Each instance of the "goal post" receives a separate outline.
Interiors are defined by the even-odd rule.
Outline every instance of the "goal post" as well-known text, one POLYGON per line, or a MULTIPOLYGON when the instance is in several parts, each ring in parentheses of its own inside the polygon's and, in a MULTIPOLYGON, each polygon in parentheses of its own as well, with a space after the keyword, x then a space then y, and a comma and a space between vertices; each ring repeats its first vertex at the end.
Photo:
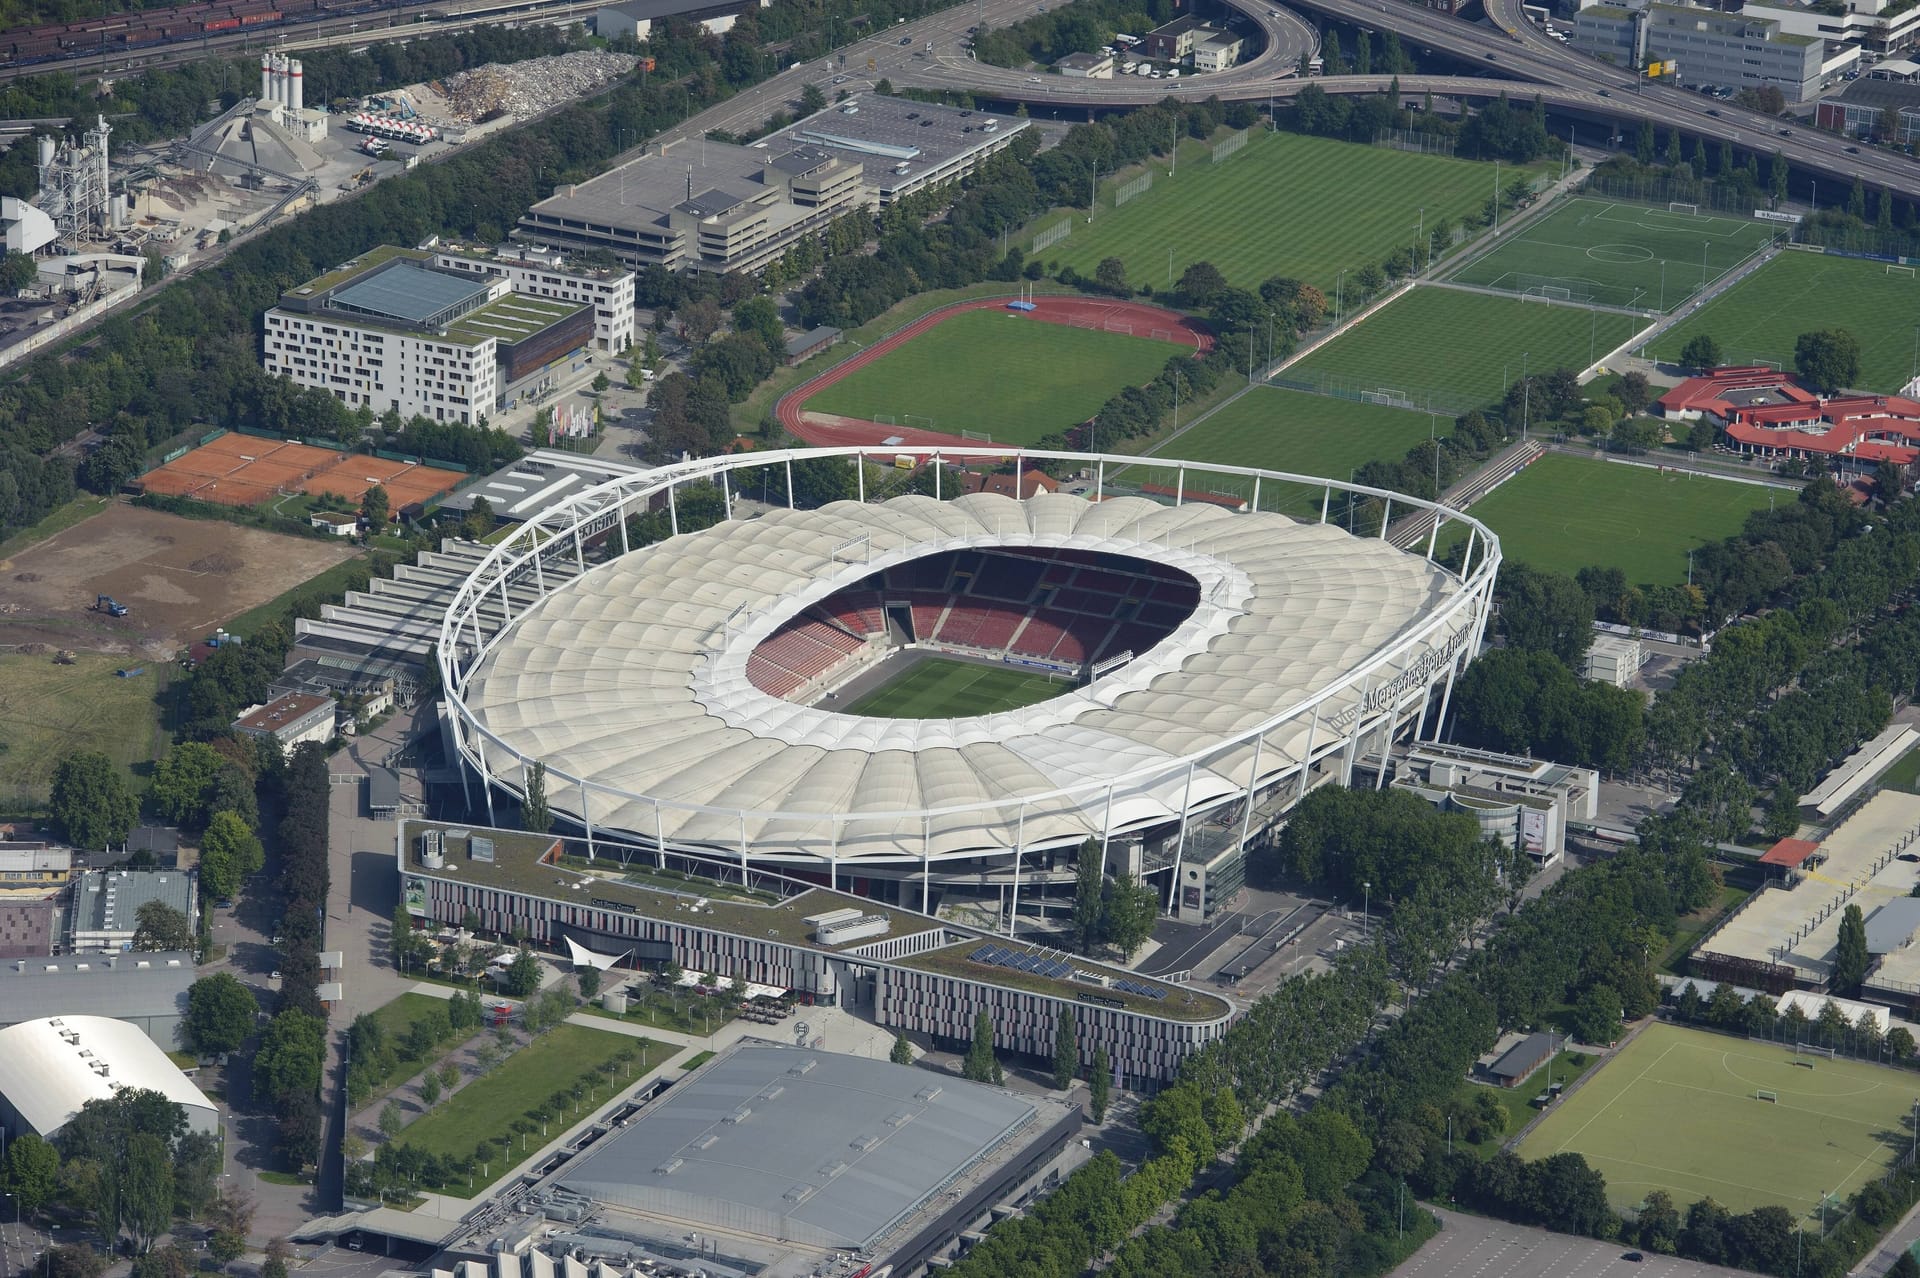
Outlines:
POLYGON ((1758 1101, 1777 1104, 1778 1100, 1777 1093, 1766 1090, 1756 1090, 1753 1097, 1758 1101))
POLYGON ((1672 213, 1682 213, 1692 216, 1698 216, 1699 211, 1697 204, 1684 202, 1670 201, 1667 206, 1667 212, 1672 213))
POLYGON ((1885 274, 1889 276, 1902 275, 1908 278, 1914 278, 1916 273, 1916 267, 1908 265, 1888 264, 1885 267, 1885 274))

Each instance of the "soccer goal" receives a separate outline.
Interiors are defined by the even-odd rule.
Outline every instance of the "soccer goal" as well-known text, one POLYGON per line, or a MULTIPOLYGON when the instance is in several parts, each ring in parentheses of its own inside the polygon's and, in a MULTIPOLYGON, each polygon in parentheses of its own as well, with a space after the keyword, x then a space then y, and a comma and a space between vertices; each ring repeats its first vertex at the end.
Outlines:
POLYGON ((1523 300, 1560 301, 1572 301, 1572 293, 1571 288, 1541 285, 1529 290, 1521 295, 1523 300))
POLYGON ((1778 1103, 1777 1093, 1766 1090, 1757 1090, 1754 1095, 1755 1100, 1770 1103, 1778 1103))
POLYGON ((970 442, 993 443, 990 433, 964 430, 961 433, 963 439, 970 442))
POLYGON ((1698 216, 1699 212, 1697 204, 1670 201, 1667 206, 1667 212, 1672 213, 1681 213, 1691 216, 1698 216))
POLYGON ((902 423, 907 428, 932 431, 937 429, 937 419, 927 416, 909 413, 903 414, 902 423))
POLYGON ((1912 266, 1889 264, 1884 267, 1887 276, 1902 275, 1908 278, 1915 278, 1916 268, 1912 266))

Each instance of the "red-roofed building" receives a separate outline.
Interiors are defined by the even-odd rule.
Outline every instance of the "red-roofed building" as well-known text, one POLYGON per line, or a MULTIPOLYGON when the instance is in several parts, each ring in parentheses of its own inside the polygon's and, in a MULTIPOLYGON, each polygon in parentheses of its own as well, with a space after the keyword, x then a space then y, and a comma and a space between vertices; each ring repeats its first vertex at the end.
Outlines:
POLYGON ((1729 445, 1741 453, 1770 460, 1807 459, 1847 474, 1866 474, 1885 461, 1904 466, 1920 458, 1920 401, 1897 396, 1843 396, 1824 400, 1797 383, 1792 374, 1762 366, 1730 366, 1715 369, 1705 376, 1689 379, 1658 399, 1660 414, 1668 418, 1707 418, 1720 427, 1729 445))
POLYGON ((1819 851, 1819 844, 1813 841, 1791 838, 1783 838, 1758 859, 1759 864, 1784 870, 1796 869, 1819 851))

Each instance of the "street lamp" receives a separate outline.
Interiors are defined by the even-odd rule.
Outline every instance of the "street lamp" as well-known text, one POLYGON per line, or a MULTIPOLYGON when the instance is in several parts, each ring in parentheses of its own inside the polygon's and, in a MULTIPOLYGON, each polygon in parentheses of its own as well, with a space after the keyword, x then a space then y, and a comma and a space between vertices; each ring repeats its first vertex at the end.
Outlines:
POLYGON ((1364 881, 1363 886, 1363 931, 1370 931, 1370 881, 1364 881))

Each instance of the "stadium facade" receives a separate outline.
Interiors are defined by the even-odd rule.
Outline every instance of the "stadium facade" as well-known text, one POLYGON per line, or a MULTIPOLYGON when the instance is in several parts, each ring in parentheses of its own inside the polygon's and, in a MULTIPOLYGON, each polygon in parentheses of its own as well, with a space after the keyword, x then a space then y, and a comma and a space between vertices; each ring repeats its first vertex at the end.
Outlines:
POLYGON ((924 914, 964 902, 1015 929, 1019 910, 1063 906, 1082 850, 1096 845, 1106 870, 1152 883, 1183 917, 1204 917, 1237 885, 1241 857, 1313 786, 1351 781, 1450 695, 1454 677, 1481 645, 1501 551, 1480 523, 1436 504, 1336 480, 1182 462, 1168 503, 1127 495, 1108 482, 1137 458, 956 448, 925 459, 934 495, 898 496, 897 449, 839 448, 708 459, 615 479, 575 496, 498 545, 455 594, 437 645, 452 743, 493 810, 495 789, 518 798, 540 764, 551 810, 586 835, 721 864, 771 869, 924 914), (881 719, 827 709, 847 681, 916 651, 1063 675, 1073 690, 1019 710, 954 719, 881 719), (1003 462, 1016 470, 1045 460, 1086 474, 1087 493, 956 497, 945 464, 1003 462), (849 466, 857 498, 807 510, 791 506, 794 467, 849 466), (678 530, 693 485, 715 488, 726 517, 699 532, 678 530), (635 547, 628 519, 663 510, 675 536, 635 547), (1360 501, 1377 536, 1342 529, 1337 503, 1360 501), (1435 553, 1445 543, 1464 547, 1455 565, 1435 553))

